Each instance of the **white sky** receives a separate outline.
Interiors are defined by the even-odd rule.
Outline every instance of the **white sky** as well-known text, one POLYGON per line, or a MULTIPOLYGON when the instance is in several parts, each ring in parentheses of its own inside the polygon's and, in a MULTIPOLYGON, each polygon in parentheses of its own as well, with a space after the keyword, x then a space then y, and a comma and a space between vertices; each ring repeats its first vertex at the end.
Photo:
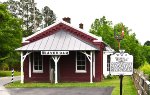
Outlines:
MULTIPOLYGON (((150 23, 150 0, 35 0, 36 4, 37 2, 37 7, 40 9, 45 6, 49 6, 55 13, 57 17, 57 20, 59 20, 63 18, 64 17, 70 17, 71 19, 71 23, 76 27, 78 27, 78 24, 82 22, 84 25, 84 30, 88 31, 89 30, 91 25, 94 21, 97 18, 101 18, 102 16, 106 16, 107 20, 109 20, 113 22, 113 24, 119 23, 122 22, 134 32, 136 33, 136 36, 139 41, 140 41, 142 45, 145 41, 150 40, 150 29, 149 31, 150 23)), ((4 0, 0 0, 2 1, 4 0)))

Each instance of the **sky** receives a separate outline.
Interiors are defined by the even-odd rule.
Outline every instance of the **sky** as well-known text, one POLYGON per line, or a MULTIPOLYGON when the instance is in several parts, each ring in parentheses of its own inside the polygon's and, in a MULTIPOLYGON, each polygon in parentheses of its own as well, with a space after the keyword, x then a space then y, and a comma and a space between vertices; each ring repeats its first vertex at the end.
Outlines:
MULTIPOLYGON (((84 30, 88 32, 92 24, 96 18, 101 18, 102 16, 106 16, 106 19, 113 22, 113 25, 121 22, 123 23, 136 34, 136 37, 140 42, 142 44, 148 40, 150 40, 150 28, 149 30, 150 24, 150 0, 35 0, 36 4, 37 2, 36 6, 40 9, 41 9, 45 6, 49 6, 54 12, 56 14, 57 20, 61 20, 64 17, 70 17, 71 19, 71 24, 77 28, 79 23, 83 23, 84 25, 84 30)), ((4 0, 0 0, 2 1, 4 0)))

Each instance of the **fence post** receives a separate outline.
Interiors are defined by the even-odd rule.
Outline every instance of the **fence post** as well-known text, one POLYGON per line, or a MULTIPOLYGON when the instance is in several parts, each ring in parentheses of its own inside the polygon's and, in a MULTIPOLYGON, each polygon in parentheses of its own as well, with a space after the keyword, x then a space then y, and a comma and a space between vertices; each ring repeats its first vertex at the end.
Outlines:
POLYGON ((148 95, 150 95, 150 84, 148 84, 148 95))
POLYGON ((12 72, 11 83, 13 83, 14 75, 14 68, 12 68, 12 72))
POLYGON ((133 75, 134 79, 133 77, 135 85, 137 90, 138 90, 138 95, 150 95, 150 82, 148 80, 148 76, 146 79, 145 76, 146 75, 142 74, 144 73, 136 70, 135 69, 133 75))

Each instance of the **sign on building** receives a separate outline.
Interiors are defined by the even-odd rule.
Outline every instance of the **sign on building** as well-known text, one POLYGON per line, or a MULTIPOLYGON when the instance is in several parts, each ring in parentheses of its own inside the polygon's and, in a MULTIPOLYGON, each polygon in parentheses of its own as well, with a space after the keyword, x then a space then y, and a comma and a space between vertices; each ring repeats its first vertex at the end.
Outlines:
POLYGON ((69 51, 41 51, 41 55, 69 55, 69 51))
POLYGON ((128 54, 129 53, 125 53, 121 52, 122 53, 116 53, 113 55, 111 55, 110 66, 110 74, 113 75, 132 75, 133 73, 133 56, 128 54))

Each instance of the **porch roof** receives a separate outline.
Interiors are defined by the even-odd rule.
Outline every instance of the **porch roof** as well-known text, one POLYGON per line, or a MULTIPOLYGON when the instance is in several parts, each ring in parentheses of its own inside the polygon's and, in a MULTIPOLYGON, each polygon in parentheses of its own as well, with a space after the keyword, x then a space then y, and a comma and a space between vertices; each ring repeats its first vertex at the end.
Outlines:
POLYGON ((28 44, 19 48, 18 48, 15 50, 22 51, 54 51, 59 50, 59 51, 63 50, 74 51, 82 50, 83 51, 99 50, 99 48, 95 46, 91 43, 85 41, 78 37, 74 35, 69 32, 62 30, 61 30, 56 33, 52 35, 50 35, 46 37, 36 41, 28 44))

